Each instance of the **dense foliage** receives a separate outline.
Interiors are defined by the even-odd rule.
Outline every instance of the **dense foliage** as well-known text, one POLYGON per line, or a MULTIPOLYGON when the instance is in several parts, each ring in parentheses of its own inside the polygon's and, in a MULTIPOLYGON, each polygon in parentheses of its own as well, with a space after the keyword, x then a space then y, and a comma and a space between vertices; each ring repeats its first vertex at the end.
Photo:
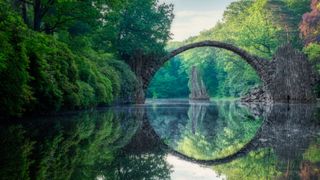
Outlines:
POLYGON ((26 1, 22 0, 13 1, 9 0, 0 0, 0 38, 1 42, 0 49, 0 116, 18 116, 28 113, 45 113, 66 110, 82 109, 91 107, 108 105, 115 102, 124 103, 134 102, 137 89, 140 84, 131 68, 136 62, 136 57, 139 53, 145 55, 163 52, 163 48, 170 37, 169 31, 172 18, 172 5, 159 4, 157 0, 113 1, 99 1, 91 0, 85 1, 51 0, 47 1, 35 0, 26 1))
MULTIPOLYGON (((311 12, 308 12, 303 15, 303 19, 300 26, 301 33, 305 43, 305 47, 304 50, 305 52, 308 56, 318 73, 320 73, 320 20, 320 1, 318 0, 312 0, 311 3, 311 12)), ((320 97, 320 83, 318 83, 316 87, 317 96, 320 97)))
MULTIPOLYGON (((7 116, 18 116, 28 113, 39 112, 43 113, 103 106, 116 102, 130 103, 138 99, 137 90, 142 87, 140 75, 144 73, 144 67, 148 62, 157 63, 158 57, 162 57, 166 44, 168 50, 190 43, 206 40, 218 40, 234 44, 252 53, 269 59, 278 47, 290 41, 296 48, 304 50, 319 72, 320 67, 319 22, 319 0, 292 0, 276 1, 261 0, 253 1, 239 0, 230 4, 224 12, 223 20, 210 29, 203 32, 182 42, 170 42, 170 27, 173 17, 173 5, 162 4, 157 0, 113 0, 109 1, 51 0, 46 1, 38 0, 0 0, 0 7, 0 114, 7 116)), ((168 63, 157 74, 151 84, 147 96, 156 98, 187 97, 189 92, 188 83, 190 68, 195 65, 199 66, 201 72, 209 93, 210 97, 238 97, 249 91, 253 87, 261 83, 255 71, 239 57, 227 51, 209 48, 201 48, 186 52, 168 63)))
MULTIPOLYGON (((289 42, 296 48, 301 50, 304 46, 305 40, 300 38, 300 29, 306 39, 318 37, 319 31, 318 15, 319 13, 319 4, 317 0, 312 1, 312 13, 307 13, 310 9, 310 0, 294 0, 274 1, 262 0, 252 1, 240 0, 232 3, 228 6, 224 13, 223 20, 217 24, 211 29, 201 32, 198 36, 190 38, 182 42, 176 42, 169 44, 169 49, 175 47, 181 46, 185 44, 197 42, 205 40, 217 40, 233 44, 259 56, 270 59, 278 47, 289 42)), ((208 48, 201 48, 188 51, 179 56, 182 68, 185 72, 177 75, 176 79, 184 79, 189 77, 184 74, 189 74, 191 66, 196 65, 202 71, 202 75, 210 96, 213 97, 238 97, 249 91, 253 87, 257 86, 261 83, 256 73, 248 64, 236 55, 223 50, 208 48)), ((158 95, 157 97, 173 97, 174 92, 162 92, 161 86, 160 82, 167 78, 168 74, 161 73, 167 70, 162 70, 156 76, 151 84, 149 96, 158 95)), ((319 67, 319 44, 310 44, 305 50, 309 55, 312 61, 319 67)), ((171 91, 175 91, 176 80, 171 80, 166 88, 171 91)), ((163 68, 168 68, 168 65, 163 68)))
POLYGON ((188 75, 185 70, 181 63, 181 59, 178 58, 180 57, 175 57, 174 59, 170 61, 162 68, 157 72, 157 76, 155 76, 148 89, 147 95, 148 97, 159 98, 171 98, 169 97, 182 98, 187 97, 189 94, 188 83, 188 75), (174 89, 175 90, 171 89, 173 85, 172 84, 174 82, 174 89))
POLYGON ((134 116, 124 116, 123 112, 115 113, 111 111, 104 112, 93 112, 89 113, 85 112, 72 116, 58 117, 52 119, 48 118, 33 119, 32 124, 27 124, 11 125, 7 127, 0 126, 0 135, 1 145, 4 147, 0 151, 2 155, 0 159, 5 165, 0 168, 0 174, 2 179, 95 179, 99 176, 112 177, 114 172, 109 171, 109 167, 117 156, 119 149, 127 144, 137 130, 139 124, 134 116))
POLYGON ((291 152, 295 148, 282 150, 282 143, 279 147, 267 148, 263 148, 253 151, 252 151, 245 156, 237 159, 229 163, 223 164, 216 166, 211 167, 220 174, 224 175, 229 179, 246 179, 250 180, 259 179, 263 180, 266 179, 308 179, 318 176, 319 170, 317 163, 319 163, 319 150, 318 139, 316 138, 314 142, 310 142, 310 144, 304 148, 302 152, 291 152), (281 154, 281 150, 286 153, 281 154), (286 156, 283 154, 290 154, 290 155, 286 156))

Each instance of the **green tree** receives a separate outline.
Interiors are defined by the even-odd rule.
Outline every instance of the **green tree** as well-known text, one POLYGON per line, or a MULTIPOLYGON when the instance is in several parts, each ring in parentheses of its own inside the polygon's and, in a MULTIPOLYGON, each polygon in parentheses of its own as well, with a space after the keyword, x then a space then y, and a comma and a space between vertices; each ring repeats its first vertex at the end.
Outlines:
POLYGON ((26 106, 29 102, 33 101, 31 89, 29 85, 30 75, 29 77, 28 71, 29 63, 28 58, 26 55, 26 45, 25 47, 26 32, 27 30, 21 19, 17 14, 17 13, 11 10, 9 5, 4 1, 0 1, 0 37, 1 41, 0 50, 0 112, 1 115, 21 115, 25 110, 26 106))
POLYGON ((149 87, 147 97, 152 98, 184 98, 188 97, 189 93, 188 84, 188 75, 184 68, 182 67, 181 60, 177 57, 167 62, 165 66, 158 71, 154 78, 151 82, 149 87))
MULTIPOLYGON (((293 44, 296 48, 301 49, 303 42, 299 36, 299 24, 303 14, 309 10, 309 2, 305 0, 300 1, 296 0, 274 1, 261 0, 253 1, 240 0, 232 3, 226 8, 222 21, 218 23, 212 28, 206 31, 201 32, 198 36, 192 37, 177 45, 181 45, 206 40, 217 40, 230 43, 245 49, 251 53, 270 59, 278 47, 289 42, 293 44)), ((249 91, 252 87, 259 86, 261 82, 255 71, 244 61, 236 55, 227 51, 208 48, 199 48, 199 49, 187 51, 180 55, 184 69, 187 71, 192 65, 198 65, 204 73, 205 82, 209 90, 210 96, 223 97, 238 97, 249 91)), ((161 80, 160 76, 154 79, 161 80)))

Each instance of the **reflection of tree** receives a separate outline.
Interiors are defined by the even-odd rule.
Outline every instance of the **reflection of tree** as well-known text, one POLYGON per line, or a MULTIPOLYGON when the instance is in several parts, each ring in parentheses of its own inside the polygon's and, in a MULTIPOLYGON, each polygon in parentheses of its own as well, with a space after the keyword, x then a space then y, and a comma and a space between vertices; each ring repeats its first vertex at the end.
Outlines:
POLYGON ((157 154, 149 153, 144 154, 131 154, 133 155, 126 154, 122 154, 122 156, 118 156, 118 159, 111 164, 108 168, 109 174, 106 174, 105 177, 107 179, 146 179, 150 180, 157 179, 170 179, 171 167, 166 161, 164 153, 155 153, 157 154))
MULTIPOLYGON (((265 148, 250 152, 247 156, 237 159, 229 163, 216 166, 213 167, 214 170, 225 175, 230 179, 238 180, 239 179, 251 179, 253 180, 260 179, 258 180, 269 179, 320 179, 320 168, 319 164, 320 148, 318 142, 313 142, 303 155, 304 159, 300 159, 299 157, 291 159, 280 159, 276 152, 271 149, 273 148, 265 148)), ((290 151, 287 152, 290 154, 290 151)))
POLYGON ((150 122, 151 125, 156 132, 160 137, 166 141, 170 142, 170 144, 174 144, 179 138, 180 140, 181 133, 188 122, 188 106, 183 105, 181 106, 167 106, 157 105, 153 108, 149 108, 147 112, 147 117, 150 122))
POLYGON ((240 149, 252 139, 262 122, 257 118, 251 115, 248 108, 241 107, 233 103, 226 102, 221 104, 194 103, 189 106, 185 105, 177 106, 161 105, 157 105, 152 108, 148 109, 148 117, 152 126, 161 139, 164 139, 167 145, 176 150, 188 156, 200 159, 211 159, 226 156, 240 149))
POLYGON ((261 126, 261 121, 251 116, 247 108, 240 107, 233 103, 226 102, 218 105, 192 104, 189 109, 189 122, 187 126, 184 130, 178 145, 175 149, 191 157, 198 159, 211 159, 224 157, 237 151, 240 149, 253 138, 257 130, 261 126))
POLYGON ((117 155, 117 161, 113 161, 110 166, 107 167, 109 174, 105 175, 106 179, 170 179, 170 173, 172 168, 166 161, 166 153, 161 145, 163 145, 160 139, 151 126, 149 122, 145 119, 132 139, 117 155))
POLYGON ((242 158, 238 159, 235 160, 229 163, 216 166, 212 168, 219 173, 226 175, 228 179, 235 180, 242 179, 255 180, 260 179, 258 180, 269 179, 274 179, 274 177, 276 177, 281 173, 276 169, 275 165, 277 161, 277 159, 271 148, 266 148, 253 152, 249 153, 248 155, 242 158))
POLYGON ((2 128, 8 131, 1 131, 1 147, 2 145, 1 153, 3 158, 1 162, 5 162, 6 166, 0 166, 1 179, 94 179, 99 175, 106 171, 105 167, 109 165, 114 160, 116 151, 128 143, 134 133, 136 124, 134 117, 127 116, 127 119, 121 119, 125 122, 131 122, 131 124, 121 124, 122 120, 118 119, 121 113, 116 115, 110 111, 106 112, 84 113, 76 116, 60 117, 44 119, 38 119, 31 124, 27 123, 21 127, 11 126, 2 128))
POLYGON ((320 177, 320 137, 317 137, 319 138, 313 140, 310 144, 308 148, 303 154, 303 159, 300 165, 300 171, 299 175, 301 178, 302 179, 319 179, 320 177))
POLYGON ((306 105, 274 105, 266 108, 265 114, 264 112, 265 121, 260 131, 253 141, 256 145, 256 148, 252 150, 249 154, 230 163, 212 167, 221 173, 226 174, 229 179, 300 179, 320 179, 319 169, 319 165, 314 162, 310 161, 310 159, 317 159, 320 153, 319 143, 315 143, 311 140, 318 136, 319 129, 315 114, 315 107, 306 105))
POLYGON ((0 141, 1 145, 0 152, 1 156, 0 157, 0 175, 1 179, 5 180, 20 179, 30 179, 29 174, 30 166, 33 162, 29 159, 30 157, 33 145, 34 144, 29 138, 25 137, 25 132, 21 126, 11 126, 9 127, 0 127, 0 141))
POLYGON ((114 111, 107 111, 84 113, 73 116, 63 116, 27 121, 18 125, 8 125, 0 126, 1 163, 0 170, 0 179, 95 179, 99 178, 110 179, 169 179, 172 167, 166 162, 167 149, 173 154, 168 147, 178 151, 188 160, 193 160, 194 163, 215 164, 212 168, 231 179, 320 179, 320 138, 318 117, 314 116, 316 108, 303 105, 279 105, 269 106, 263 111, 258 110, 259 113, 250 113, 249 108, 242 107, 232 103, 224 103, 217 105, 201 105, 201 107, 183 106, 173 110, 169 107, 155 108, 148 112, 148 116, 144 116, 144 109, 137 110, 123 109, 114 111), (218 162, 214 160, 200 162, 193 159, 214 159, 224 157, 218 162), (151 124, 146 121, 148 117, 154 118, 151 124), (259 120, 258 116, 265 118, 263 123, 259 120), (162 143, 161 138, 166 140, 167 146, 162 143), (229 157, 237 151, 237 156, 229 157), (160 129, 153 130, 151 125, 160 129), (248 147, 243 151, 242 147, 248 147))
MULTIPOLYGON (((228 179, 320 179, 320 149, 319 142, 314 139, 319 138, 319 117, 317 113, 318 109, 313 106, 307 105, 291 105, 279 104, 267 106, 262 106, 256 105, 249 108, 242 108, 235 104, 225 103, 218 106, 207 106, 204 111, 204 107, 189 108, 189 115, 191 120, 188 120, 184 127, 180 128, 178 134, 180 138, 176 138, 176 143, 172 143, 170 139, 166 142, 172 150, 172 154, 185 160, 206 165, 214 165, 213 169, 227 176, 228 179), (263 124, 261 121, 256 119, 263 119, 263 124)), ((169 139, 167 134, 160 134, 161 138, 169 139)), ((163 126, 167 129, 171 126, 163 126)), ((161 112, 158 117, 161 119, 161 112)))

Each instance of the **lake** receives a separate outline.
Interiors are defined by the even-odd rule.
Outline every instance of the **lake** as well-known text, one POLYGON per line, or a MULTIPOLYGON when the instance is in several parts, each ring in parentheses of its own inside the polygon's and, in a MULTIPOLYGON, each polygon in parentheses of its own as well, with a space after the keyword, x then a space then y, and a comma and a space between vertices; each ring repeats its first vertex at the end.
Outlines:
POLYGON ((0 161, 0 179, 95 179, 99 180, 120 179, 128 180, 135 179, 172 179, 176 180, 221 179, 320 179, 320 108, 315 105, 299 104, 274 104, 270 105, 260 104, 243 104, 235 101, 191 102, 185 99, 162 100, 147 100, 145 105, 118 106, 87 111, 75 112, 61 115, 23 119, 7 123, 2 123, 0 133, 1 156, 0 161))

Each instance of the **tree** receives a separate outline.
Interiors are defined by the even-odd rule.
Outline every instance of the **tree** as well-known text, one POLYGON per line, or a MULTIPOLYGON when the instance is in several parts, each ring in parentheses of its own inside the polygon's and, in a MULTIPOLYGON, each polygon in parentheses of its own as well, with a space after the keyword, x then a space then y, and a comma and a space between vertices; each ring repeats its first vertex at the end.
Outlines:
POLYGON ((305 44, 308 44, 314 42, 320 42, 320 31, 319 33, 320 25, 320 1, 318 0, 312 0, 311 5, 311 10, 313 11, 304 14, 303 17, 302 21, 300 25, 300 30, 302 35, 305 40, 305 44))
MULTIPOLYGON (((305 46, 304 51, 308 56, 310 60, 310 61, 318 72, 319 75, 320 71, 320 1, 318 0, 312 0, 311 3, 310 8, 311 6, 311 12, 308 12, 303 15, 303 18, 300 25, 300 31, 302 36, 304 40, 305 46)), ((318 83, 315 88, 317 93, 318 98, 320 95, 320 84, 318 83)))
POLYGON ((175 58, 166 63, 163 68, 160 69, 156 74, 154 78, 151 82, 149 88, 148 87, 147 97, 152 98, 184 98, 188 97, 189 93, 188 82, 188 74, 182 65, 181 59, 179 57, 175 57, 175 58))
MULTIPOLYGON (((173 17, 173 5, 159 4, 159 0, 134 0, 132 1, 126 0, 121 9, 113 15, 109 16, 115 19, 107 19, 107 23, 115 24, 115 29, 116 35, 114 41, 115 47, 121 56, 134 70, 141 67, 134 67, 137 66, 141 66, 142 61, 148 61, 148 59, 142 56, 149 56, 153 54, 158 54, 162 53, 167 42, 170 38, 170 28, 173 17)), ((150 58, 151 61, 155 59, 150 58)))
MULTIPOLYGON (((200 35, 190 38, 180 44, 192 43, 205 40, 215 40, 227 42, 238 46, 252 53, 268 59, 271 59, 277 48, 285 43, 291 42, 295 48, 301 49, 303 43, 299 36, 298 27, 300 21, 303 13, 307 12, 309 8, 309 0, 293 0, 275 1, 262 0, 252 1, 242 0, 231 3, 225 10, 222 22, 217 23, 214 27, 209 30, 201 32, 200 35)), ((200 65, 200 69, 205 72, 204 80, 209 90, 211 96, 221 97, 231 96, 238 97, 249 91, 252 87, 257 86, 261 83, 255 71, 239 57, 231 53, 221 50, 209 48, 200 48, 195 50, 191 50, 180 55, 184 69, 187 71, 193 65, 200 65)), ((160 80, 160 77, 154 78, 160 80)))
POLYGON ((16 9, 20 12, 24 20, 24 22, 34 29, 36 31, 44 31, 47 33, 52 33, 64 28, 74 25, 80 21, 87 24, 94 25, 92 24, 102 23, 99 19, 103 17, 106 13, 101 13, 107 11, 115 6, 117 6, 120 1, 110 0, 112 1, 102 0, 103 1, 89 0, 82 1, 80 0, 16 0, 15 5, 16 9))
POLYGON ((0 115, 20 115, 25 111, 26 105, 34 100, 32 96, 31 88, 29 85, 30 76, 28 73, 28 69, 29 63, 28 58, 26 55, 26 47, 25 43, 26 39, 26 34, 25 36, 27 30, 21 19, 17 14, 17 13, 11 10, 9 5, 1 1, 0 4, 0 37, 1 41, 0 48, 0 82, 0 115))

